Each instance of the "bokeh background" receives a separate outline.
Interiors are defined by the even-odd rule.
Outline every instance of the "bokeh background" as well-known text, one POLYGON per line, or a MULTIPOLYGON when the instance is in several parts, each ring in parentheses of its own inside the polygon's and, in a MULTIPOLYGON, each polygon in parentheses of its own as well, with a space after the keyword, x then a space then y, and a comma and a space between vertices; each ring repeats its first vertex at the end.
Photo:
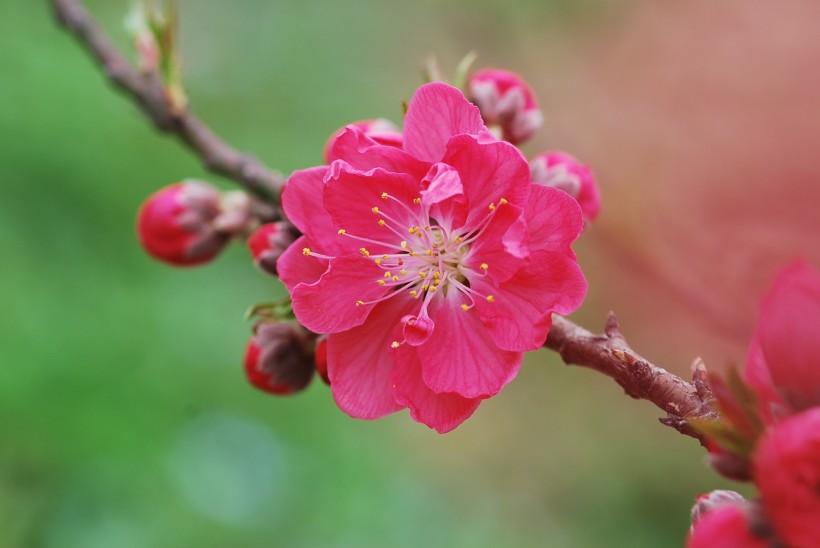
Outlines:
MULTIPOLYGON (((447 546, 657 547, 682 545, 694 495, 728 485, 706 467, 698 444, 657 423, 658 409, 627 399, 613 382, 585 369, 565 367, 547 350, 530 354, 518 378, 456 431, 441 437, 401 413, 377 422, 353 421, 338 410, 320 381, 297 397, 276 399, 247 387, 239 365, 250 326, 241 319, 247 306, 283 293, 279 283, 255 270, 239 245, 208 267, 180 272, 151 261, 138 249, 133 228, 137 205, 153 190, 182 178, 199 177, 230 187, 205 173, 181 145, 155 132, 128 101, 113 93, 83 51, 54 25, 46 2, 15 2, 0 8, 0 547, 447 546)), ((799 254, 820 266, 820 150, 820 43, 818 2, 602 0, 312 1, 183 1, 183 35, 187 86, 195 111, 234 144, 284 172, 317 164, 327 135, 349 121, 380 116, 400 121, 401 105, 420 82, 416 66, 431 52, 449 69, 470 49, 479 52, 478 66, 502 66, 524 73, 539 93, 546 126, 525 152, 564 148, 594 166, 604 195, 604 212, 576 247, 592 289, 576 321, 599 330, 607 310, 615 309, 635 349, 682 376, 698 354, 714 369, 743 363, 760 296, 778 267, 799 254)), ((126 0, 89 0, 88 5, 124 48, 126 0)))

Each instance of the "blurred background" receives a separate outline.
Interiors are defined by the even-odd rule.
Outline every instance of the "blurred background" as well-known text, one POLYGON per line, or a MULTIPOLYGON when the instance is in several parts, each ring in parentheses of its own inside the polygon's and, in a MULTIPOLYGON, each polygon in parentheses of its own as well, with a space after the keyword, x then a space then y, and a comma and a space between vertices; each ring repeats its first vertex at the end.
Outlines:
MULTIPOLYGON (((682 545, 694 495, 728 485, 706 467, 698 443, 656 423, 660 412, 649 403, 630 401, 612 381, 585 369, 565 367, 547 350, 529 354, 518 378, 456 431, 441 437, 401 413, 376 422, 355 421, 338 410, 321 381, 294 398, 272 398, 248 387, 240 367, 250 326, 241 319, 248 305, 283 294, 279 283, 252 268, 247 251, 238 245, 210 266, 181 272, 153 262, 137 247, 134 214, 143 198, 164 184, 196 176, 229 187, 203 171, 193 156, 170 138, 157 134, 128 101, 111 91, 84 52, 54 24, 46 2, 6 2, 0 9, 0 376, 0 547, 453 546, 657 547, 682 545)), ((618 311, 623 329, 638 352, 682 376, 698 354, 715 370, 743 362, 759 299, 776 270, 798 254, 819 265, 820 34, 815 31, 820 9, 817 1, 712 0, 572 0, 330 1, 184 1, 182 11, 186 82, 194 110, 230 142, 285 172, 318 164, 329 133, 353 120, 383 116, 400 122, 401 106, 420 82, 417 63, 435 51, 446 70, 473 48, 479 53, 478 66, 499 66, 522 72, 538 92, 546 126, 524 152, 565 149, 595 167, 604 197, 603 214, 575 246, 592 289, 576 321, 598 331, 609 308, 618 311)), ((88 6, 124 48, 126 0, 88 0, 88 6)))

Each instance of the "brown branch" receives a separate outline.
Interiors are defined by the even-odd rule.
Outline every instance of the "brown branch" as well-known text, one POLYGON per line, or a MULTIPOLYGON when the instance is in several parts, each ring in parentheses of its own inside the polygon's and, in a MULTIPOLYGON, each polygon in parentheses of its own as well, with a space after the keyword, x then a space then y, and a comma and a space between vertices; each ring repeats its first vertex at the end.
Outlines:
POLYGON ((102 29, 78 0, 52 0, 53 9, 60 23, 76 37, 101 66, 110 82, 134 101, 159 130, 175 135, 198 156, 209 171, 233 180, 258 197, 277 207, 279 193, 283 184, 282 176, 266 167, 256 159, 233 148, 226 143, 197 118, 187 110, 176 112, 171 108, 163 85, 156 74, 143 73, 134 68, 119 51, 102 29))
POLYGON ((615 314, 609 313, 604 334, 595 334, 556 314, 545 346, 559 353, 565 363, 588 367, 612 378, 633 398, 648 400, 667 413, 666 417, 659 419, 662 423, 703 442, 703 437, 688 424, 687 419, 716 419, 717 415, 709 405, 712 397, 705 380, 706 369, 699 358, 693 364, 693 383, 688 382, 646 360, 631 349, 622 335, 615 314))

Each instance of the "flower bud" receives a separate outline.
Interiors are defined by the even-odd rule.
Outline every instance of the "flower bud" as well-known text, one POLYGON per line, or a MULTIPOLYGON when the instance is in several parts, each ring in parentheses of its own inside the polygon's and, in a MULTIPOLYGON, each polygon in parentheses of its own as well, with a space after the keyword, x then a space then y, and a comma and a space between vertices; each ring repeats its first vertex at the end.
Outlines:
POLYGON ((278 276, 276 265, 280 256, 296 238, 293 228, 287 223, 281 222, 263 224, 248 238, 247 245, 257 266, 270 275, 278 276))
POLYGON ((766 539, 758 536, 756 529, 750 522, 747 508, 730 504, 716 509, 708 513, 695 523, 687 543, 687 548, 709 548, 722 547, 753 548, 766 548, 773 545, 766 539))
POLYGON ((280 322, 274 323, 260 322, 255 327, 255 335, 249 340, 246 350, 244 362, 246 377, 251 384, 260 390, 279 395, 291 394, 303 390, 309 383, 315 370, 311 349, 314 336, 295 322, 280 322))
POLYGON ((749 503, 743 496, 736 492, 728 490, 714 490, 709 493, 700 495, 696 497, 696 501, 691 511, 691 519, 693 524, 699 521, 704 515, 721 507, 728 505, 738 506, 742 508, 748 507, 749 503))
POLYGON ((538 155, 529 163, 533 182, 557 188, 566 192, 578 201, 586 222, 592 222, 600 212, 601 201, 594 176, 590 168, 567 153, 556 151, 548 151, 538 155))
POLYGON ((726 450, 721 447, 715 442, 707 439, 707 447, 709 454, 707 460, 710 466, 720 474, 727 478, 738 481, 748 481, 752 478, 749 461, 746 458, 726 450))
POLYGON ((473 73, 468 84, 468 90, 471 100, 479 109, 486 125, 492 130, 499 131, 502 139, 514 144, 522 143, 532 137, 542 124, 543 117, 531 89, 519 74, 504 70, 487 68, 473 73))
POLYGON ((185 181, 164 187, 150 196, 143 204, 138 214, 137 230, 140 243, 149 255, 164 262, 177 266, 187 266, 205 263, 215 258, 228 242, 230 236, 216 230, 213 225, 213 220, 220 215, 220 192, 209 184, 197 181, 185 181))
POLYGON ((317 372, 326 384, 330 386, 330 382, 328 374, 327 351, 327 336, 322 336, 317 340, 314 359, 317 372))
POLYGON ((403 144, 403 137, 399 128, 389 120, 382 118, 358 121, 347 125, 333 133, 326 143, 323 155, 325 163, 330 164, 335 158, 330 157, 330 152, 335 141, 343 132, 346 128, 352 126, 362 131, 365 135, 381 145, 402 148, 403 144))

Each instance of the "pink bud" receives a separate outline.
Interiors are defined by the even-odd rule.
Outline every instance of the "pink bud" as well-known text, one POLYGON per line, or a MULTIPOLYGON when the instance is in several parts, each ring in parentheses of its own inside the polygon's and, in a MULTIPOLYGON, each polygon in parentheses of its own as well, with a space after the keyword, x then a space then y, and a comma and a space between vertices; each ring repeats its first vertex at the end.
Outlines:
POLYGON ((714 490, 709 493, 700 495, 696 497, 696 502, 693 506, 691 513, 691 519, 693 524, 700 520, 704 515, 721 507, 728 505, 738 506, 745 509, 749 503, 743 496, 736 492, 728 490, 714 490))
POLYGON ((491 129, 500 130, 501 138, 515 145, 530 139, 542 125, 543 117, 531 89, 519 74, 505 70, 487 68, 473 73, 467 85, 471 100, 479 109, 486 125, 491 129))
POLYGON ((187 266, 205 263, 215 258, 228 242, 229 236, 216 230, 213 225, 213 221, 220 213, 220 194, 217 189, 206 183, 195 181, 185 181, 164 187, 150 196, 143 204, 138 214, 137 230, 141 245, 154 258, 176 266, 187 266))
POLYGON ((312 353, 307 350, 312 343, 313 336, 296 323, 290 322, 280 323, 258 323, 255 327, 255 335, 249 340, 246 350, 244 362, 246 377, 251 384, 260 390, 279 395, 291 394, 302 390, 309 384, 314 372, 312 353))
POLYGON ((330 382, 328 374, 327 351, 327 336, 322 336, 317 340, 316 345, 314 359, 317 372, 324 382, 330 386, 330 382))
POLYGON ((538 155, 529 163, 533 182, 557 188, 566 192, 578 201, 587 222, 593 221, 600 212, 601 202, 594 175, 589 167, 581 163, 571 155, 558 151, 548 151, 538 155))
POLYGON ((257 266, 266 272, 274 276, 278 275, 276 265, 279 257, 297 237, 289 223, 279 222, 263 224, 248 238, 247 245, 257 266))
POLYGON ((753 458, 755 478, 766 514, 774 529, 787 546, 802 547, 820 547, 820 407, 816 407, 785 419, 768 432, 761 440, 753 458))
POLYGON ((706 514, 694 525, 687 543, 687 548, 766 548, 772 545, 765 539, 758 536, 751 523, 746 508, 734 505, 726 505, 706 514))
POLYGON ((351 123, 333 133, 326 143, 323 155, 326 164, 328 164, 337 158, 331 158, 330 154, 333 144, 346 128, 352 126, 362 131, 366 136, 372 138, 377 144, 398 148, 402 148, 403 144, 403 137, 399 128, 389 120, 382 118, 363 120, 351 123))

